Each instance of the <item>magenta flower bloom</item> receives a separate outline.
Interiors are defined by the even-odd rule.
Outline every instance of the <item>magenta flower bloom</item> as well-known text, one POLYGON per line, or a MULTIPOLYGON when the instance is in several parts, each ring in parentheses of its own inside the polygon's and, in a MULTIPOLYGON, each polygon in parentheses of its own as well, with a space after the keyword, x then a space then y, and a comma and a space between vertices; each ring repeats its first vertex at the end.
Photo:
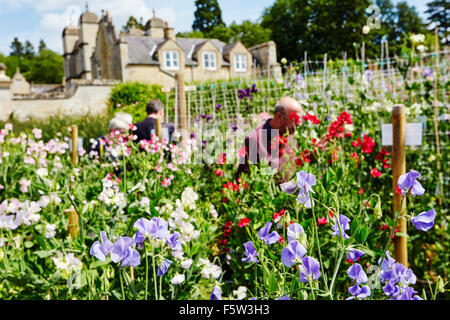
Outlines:
POLYGON ((172 263, 173 262, 167 259, 165 257, 163 261, 158 267, 157 274, 158 276, 162 276, 167 273, 168 269, 172 263))
POLYGON ((305 255, 307 251, 297 240, 294 240, 289 242, 288 246, 287 246, 282 250, 281 254, 281 258, 284 265, 289 268, 290 267, 298 262, 302 261, 301 260, 305 255))
POLYGON ((314 258, 309 256, 307 256, 302 259, 302 264, 300 267, 300 272, 299 281, 305 283, 310 282, 308 281, 318 280, 321 274, 320 271, 320 265, 318 261, 314 258))
POLYGON ((122 262, 121 266, 130 266, 135 267, 140 264, 140 255, 136 250, 132 248, 134 242, 132 238, 128 237, 120 237, 114 244, 110 252, 112 261, 116 263, 122 262))
POLYGON ((366 253, 365 252, 357 249, 352 249, 354 250, 349 251, 346 256, 347 259, 352 261, 356 261, 362 256, 366 253))
POLYGON ((270 245, 277 242, 280 238, 280 235, 275 231, 274 231, 270 233, 269 234, 272 224, 271 222, 267 222, 265 227, 261 228, 258 233, 259 238, 264 241, 268 244, 270 245))
POLYGON ((405 174, 400 176, 397 183, 399 189, 400 189, 403 196, 409 193, 413 196, 419 195, 423 195, 425 191, 425 190, 422 186, 417 180, 417 178, 421 176, 419 172, 412 169, 407 173, 405 174))
MULTIPOLYGON (((345 232, 345 230, 349 230, 350 229, 350 225, 349 223, 351 220, 345 216, 341 214, 340 216, 339 214, 339 220, 340 228, 342 232, 342 235, 343 239, 347 239, 350 238, 345 232)), ((336 223, 332 226, 332 230, 335 231, 330 235, 334 236, 338 236, 341 235, 340 232, 336 217, 333 217, 333 219, 335 222, 336 223)))
POLYGON ((91 247, 90 252, 90 254, 94 256, 98 259, 102 261, 105 261, 113 246, 113 242, 109 241, 107 235, 105 231, 100 231, 101 242, 97 241, 95 241, 91 247))
POLYGON ((347 271, 347 273, 351 279, 355 280, 357 284, 364 283, 368 282, 368 278, 366 274, 363 270, 360 264, 356 263, 354 263, 347 271))
POLYGON ((249 242, 244 243, 245 251, 245 255, 246 257, 242 259, 243 262, 247 262, 247 261, 251 262, 255 262, 258 263, 259 261, 257 258, 257 253, 252 242, 253 241, 247 241, 249 242))
POLYGON ((429 210, 429 211, 421 213, 420 214, 416 216, 411 218, 411 221, 416 229, 422 231, 428 231, 434 226, 434 222, 435 216, 436 214, 434 209, 429 210))
POLYGON ((216 286, 214 286, 214 287, 211 294, 210 299, 211 300, 221 300, 222 298, 222 294, 221 289, 216 286))
POLYGON ((296 223, 293 223, 289 225, 287 229, 287 237, 289 242, 293 240, 299 240, 302 234, 304 234, 304 230, 302 226, 300 224, 296 223))

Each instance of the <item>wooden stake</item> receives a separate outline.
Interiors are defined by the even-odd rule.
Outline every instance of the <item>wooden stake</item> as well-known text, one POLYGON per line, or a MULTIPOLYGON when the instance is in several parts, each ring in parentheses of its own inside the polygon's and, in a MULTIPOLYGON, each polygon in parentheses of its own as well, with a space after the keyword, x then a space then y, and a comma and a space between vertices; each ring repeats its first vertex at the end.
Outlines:
POLYGON ((74 208, 70 208, 63 211, 67 215, 69 215, 68 231, 73 241, 77 236, 78 238, 79 228, 79 218, 77 213, 75 209, 74 208))
POLYGON ((155 118, 155 130, 156 136, 158 136, 160 143, 162 140, 162 132, 161 119, 157 118, 155 118))
POLYGON ((71 127, 72 145, 72 163, 75 165, 79 164, 78 163, 78 129, 77 125, 72 125, 71 127))
MULTIPOLYGON (((405 138, 406 114, 405 105, 395 105, 393 108, 392 119, 393 117, 393 136, 392 155, 393 177, 393 210, 394 216, 400 208, 401 200, 401 195, 396 192, 398 179, 401 175, 405 174, 406 170, 405 138)), ((403 236, 399 236, 394 238, 395 255, 395 259, 408 268, 407 245, 407 238, 403 236)), ((398 231, 407 235, 407 227, 406 220, 404 217, 406 209, 406 198, 403 202, 397 226, 398 231)))

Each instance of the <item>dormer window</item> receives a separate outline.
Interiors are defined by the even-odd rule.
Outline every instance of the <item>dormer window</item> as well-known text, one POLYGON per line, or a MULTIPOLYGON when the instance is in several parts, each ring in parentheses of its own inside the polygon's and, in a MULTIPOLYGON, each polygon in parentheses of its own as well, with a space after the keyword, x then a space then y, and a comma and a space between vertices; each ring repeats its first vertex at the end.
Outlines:
POLYGON ((235 68, 236 72, 246 72, 247 70, 247 58, 245 54, 235 54, 234 56, 235 64, 235 68))
POLYGON ((216 58, 216 54, 213 52, 206 52, 202 54, 204 55, 203 56, 204 68, 208 70, 216 70, 217 68, 216 58))
POLYGON ((164 54, 164 65, 165 69, 174 70, 178 70, 179 68, 179 60, 178 51, 165 51, 164 54))

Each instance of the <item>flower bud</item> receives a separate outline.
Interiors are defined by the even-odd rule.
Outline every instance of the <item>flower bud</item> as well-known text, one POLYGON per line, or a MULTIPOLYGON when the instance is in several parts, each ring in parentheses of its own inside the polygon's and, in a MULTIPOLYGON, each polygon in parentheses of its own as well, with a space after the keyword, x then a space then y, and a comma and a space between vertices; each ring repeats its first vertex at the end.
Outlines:
POLYGON ((378 199, 376 204, 374 208, 374 215, 376 219, 380 219, 382 218, 382 214, 381 203, 380 199, 378 199))

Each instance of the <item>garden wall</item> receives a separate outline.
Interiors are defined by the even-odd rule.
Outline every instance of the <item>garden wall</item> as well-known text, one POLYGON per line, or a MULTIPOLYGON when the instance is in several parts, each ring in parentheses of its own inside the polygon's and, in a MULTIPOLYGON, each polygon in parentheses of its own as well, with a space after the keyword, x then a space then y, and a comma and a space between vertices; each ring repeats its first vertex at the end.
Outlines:
POLYGON ((43 119, 59 113, 68 116, 76 115, 97 114, 101 113, 106 110, 106 105, 112 86, 112 85, 79 85, 75 92, 72 96, 67 98, 41 99, 32 98, 22 99, 16 99, 12 97, 8 89, 0 89, 0 121, 6 121, 10 115, 14 111, 14 117, 20 121, 25 121, 29 118, 43 119))

